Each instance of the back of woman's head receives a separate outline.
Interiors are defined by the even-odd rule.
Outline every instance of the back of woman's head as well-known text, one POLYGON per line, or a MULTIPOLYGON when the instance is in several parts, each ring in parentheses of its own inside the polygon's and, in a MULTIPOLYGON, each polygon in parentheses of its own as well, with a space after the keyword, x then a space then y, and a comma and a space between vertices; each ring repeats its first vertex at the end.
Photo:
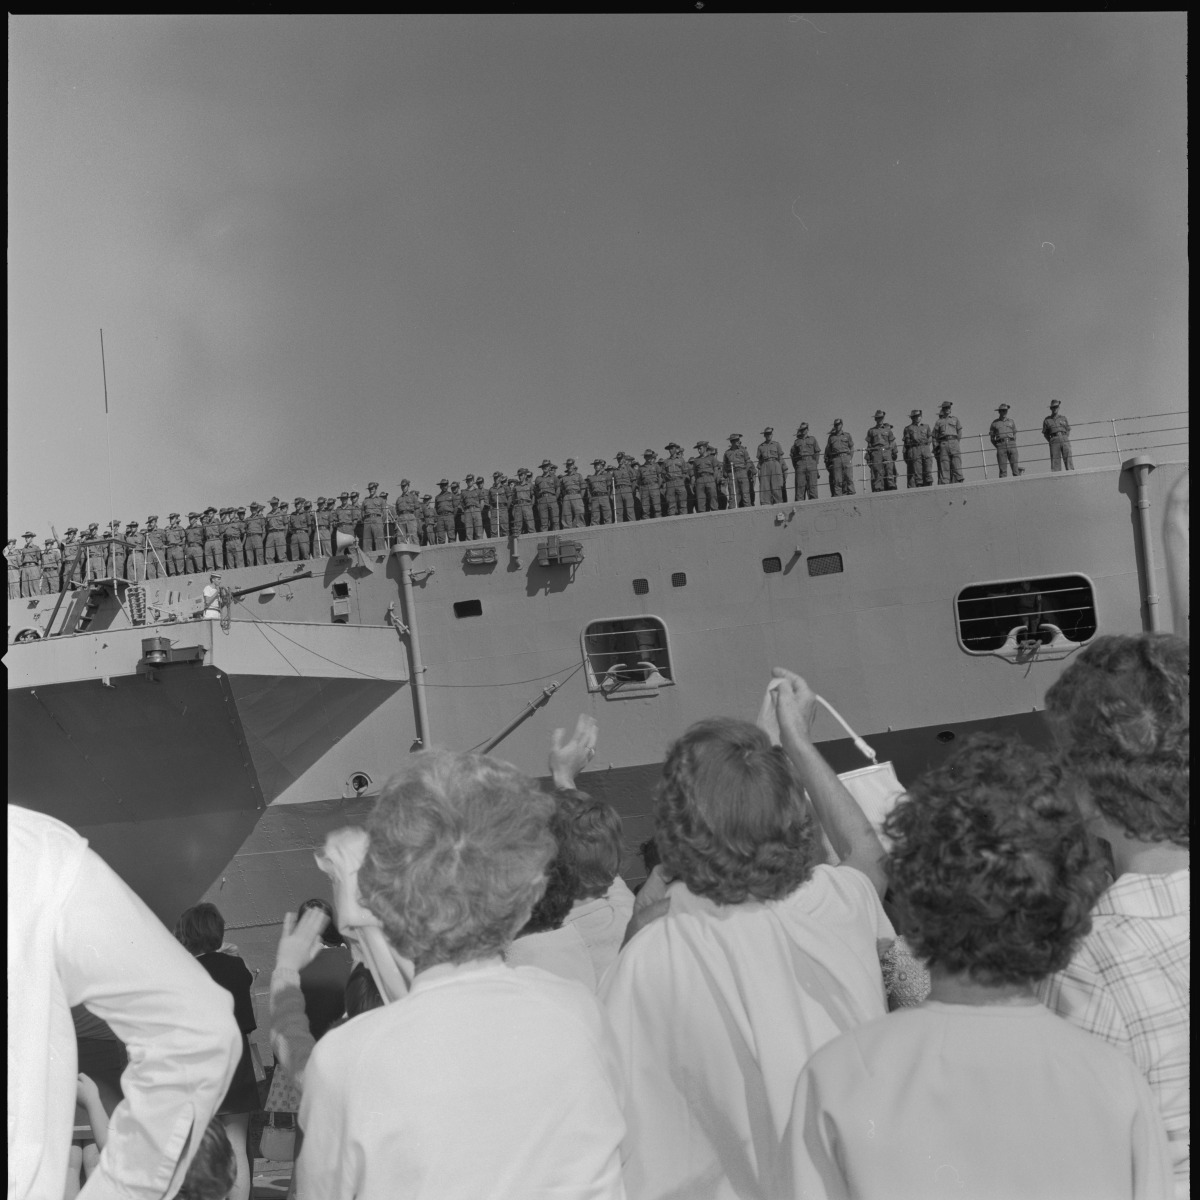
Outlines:
POLYGON ((318 909, 326 914, 329 919, 321 935, 322 943, 329 948, 344 945, 346 941, 336 925, 333 909, 329 902, 321 898, 310 898, 302 903, 298 910, 297 919, 310 909, 318 909))
POLYGON ((569 818, 563 833, 569 839, 572 855, 578 874, 578 888, 575 899, 589 899, 604 896, 619 871, 622 854, 622 818, 612 805, 592 798, 582 793, 576 793, 573 801, 561 806, 569 818))
POLYGON ((520 931, 520 935, 553 930, 561 927, 580 892, 580 877, 575 856, 575 848, 572 836, 574 806, 560 805, 550 819, 550 830, 555 839, 557 849, 546 869, 546 888, 534 905, 528 920, 520 931))
POLYGON ((929 965, 991 985, 1029 983, 1065 967, 1077 942, 1090 928, 1090 909, 1106 883, 1105 865, 1097 842, 1091 838, 1061 768, 1051 757, 1015 739, 976 733, 937 768, 919 777, 889 815, 884 829, 891 842, 888 863, 891 898, 899 911, 902 931, 917 955, 929 965))
POLYGON ((785 897, 808 878, 820 857, 819 832, 801 785, 784 753, 753 723, 719 717, 694 724, 669 749, 655 803, 656 841, 666 874, 684 881, 690 890, 724 905, 751 899, 763 901, 785 897))
POLYGON ((197 1152, 188 1168, 182 1185, 177 1195, 179 1200, 225 1200, 236 1182, 237 1167, 233 1149, 221 1121, 213 1117, 202 1136, 197 1152))
POLYGON ((368 967, 362 963, 357 963, 351 972, 344 989, 346 1018, 350 1019, 372 1009, 384 1006, 383 998, 368 967))
POLYGON ((218 951, 223 942, 225 925, 222 915, 215 906, 206 901, 185 910, 178 919, 174 932, 175 936, 188 951, 195 955, 218 951))
POLYGON ((443 962, 459 962, 500 954, 527 919, 544 886, 546 868, 557 848, 548 826, 555 802, 511 765, 484 756, 433 750, 414 755, 404 770, 388 781, 368 821, 369 847, 359 878, 362 901, 378 916, 395 948, 422 969, 443 962))
POLYGON ((1142 841, 1168 841, 1184 847, 1189 846, 1190 716, 1190 663, 1188 642, 1172 634, 1147 634, 1098 637, 1072 661, 1046 693, 1046 713, 1065 765, 1084 784, 1093 802, 1110 821, 1142 841))

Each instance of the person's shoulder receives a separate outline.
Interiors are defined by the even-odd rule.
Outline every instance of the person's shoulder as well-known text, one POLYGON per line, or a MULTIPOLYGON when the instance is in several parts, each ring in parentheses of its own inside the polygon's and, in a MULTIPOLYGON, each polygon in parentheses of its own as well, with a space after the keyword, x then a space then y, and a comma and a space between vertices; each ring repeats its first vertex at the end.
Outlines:
POLYGON ((14 838, 26 845, 38 844, 42 846, 81 853, 87 845, 87 841, 71 827, 51 816, 10 803, 8 807, 8 829, 10 856, 12 856, 14 838))

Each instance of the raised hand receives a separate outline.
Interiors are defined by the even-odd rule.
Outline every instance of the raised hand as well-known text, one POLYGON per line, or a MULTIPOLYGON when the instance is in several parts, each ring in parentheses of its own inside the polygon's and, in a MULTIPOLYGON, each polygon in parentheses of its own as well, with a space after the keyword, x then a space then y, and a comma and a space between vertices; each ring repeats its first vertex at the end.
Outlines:
POLYGON ((298 920, 295 913, 285 913, 283 927, 277 950, 276 967, 299 972, 315 958, 320 948, 320 936, 329 921, 328 915, 319 908, 309 908, 298 920))
POLYGON ((556 788, 574 788, 575 776, 586 767, 594 756, 598 732, 598 725, 594 718, 587 714, 581 714, 570 739, 565 739, 565 729, 559 728, 555 729, 552 736, 552 748, 549 755, 548 763, 556 788))

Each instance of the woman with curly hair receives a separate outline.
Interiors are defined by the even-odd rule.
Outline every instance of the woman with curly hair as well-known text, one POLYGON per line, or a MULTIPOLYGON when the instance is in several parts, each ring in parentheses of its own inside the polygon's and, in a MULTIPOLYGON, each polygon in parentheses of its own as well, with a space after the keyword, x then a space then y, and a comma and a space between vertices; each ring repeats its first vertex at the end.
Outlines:
POLYGON ((1099 637, 1072 662, 1046 694, 1046 711, 1063 762, 1074 783, 1093 832, 1110 844, 1116 879, 1094 905, 1091 930, 1069 963, 1039 984, 1039 996, 1059 1015, 1120 1049, 1139 1066, 1155 1096, 1168 1133, 1178 1197, 1190 1193, 1190 1075, 1190 659, 1188 642, 1172 634, 1099 637))
POLYGON ((653 1197, 775 1197, 782 1137, 800 1069, 814 1049, 845 1030, 887 1012, 876 940, 895 936, 881 906, 883 851, 871 825, 810 740, 815 698, 801 677, 777 669, 760 720, 779 729, 780 746, 761 727, 730 719, 705 720, 689 728, 668 752, 655 806, 656 841, 670 884, 663 902, 667 915, 643 925, 625 946, 601 987, 629 1080, 624 1178, 631 1200, 653 1197), (818 820, 843 862, 826 866, 818 820))
POLYGON ((1170 1194, 1170 1171, 1165 1138, 1148 1087, 1128 1059, 1049 1012, 1036 998, 1035 983, 1063 966, 1090 925, 1089 908, 1104 885, 1104 863, 1058 767, 1049 757, 1014 740, 978 733, 938 768, 917 780, 887 819, 891 893, 907 938, 931 972, 932 990, 927 1002, 855 1028, 816 1051, 800 1077, 788 1139, 793 1161, 786 1194, 866 1200, 920 1200, 937 1195, 1029 1200, 1160 1200, 1170 1194))
POLYGON ((316 1045, 306 1067, 300 1118, 306 1137, 297 1166, 299 1195, 307 1200, 354 1196, 359 1200, 391 1200, 395 1196, 470 1197, 586 1196, 593 1200, 621 1197, 620 1144, 625 1129, 619 1098, 621 1082, 603 1013, 586 987, 534 967, 506 965, 502 956, 542 895, 556 846, 549 827, 555 801, 512 767, 488 757, 433 750, 417 754, 385 787, 368 821, 369 847, 357 879, 362 902, 378 917, 392 946, 415 967, 409 994, 331 1030, 316 1045))

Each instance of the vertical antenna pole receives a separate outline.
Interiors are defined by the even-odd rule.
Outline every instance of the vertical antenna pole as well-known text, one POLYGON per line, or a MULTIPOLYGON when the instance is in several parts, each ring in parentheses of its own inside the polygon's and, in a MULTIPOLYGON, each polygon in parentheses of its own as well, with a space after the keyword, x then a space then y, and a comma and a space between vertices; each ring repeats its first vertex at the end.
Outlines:
POLYGON ((109 409, 107 391, 105 353, 104 355, 103 331, 101 327, 100 332, 100 342, 102 361, 102 376, 104 393, 106 437, 110 510, 110 531, 112 521, 115 517, 112 492, 111 447, 111 440, 109 424, 109 409))

